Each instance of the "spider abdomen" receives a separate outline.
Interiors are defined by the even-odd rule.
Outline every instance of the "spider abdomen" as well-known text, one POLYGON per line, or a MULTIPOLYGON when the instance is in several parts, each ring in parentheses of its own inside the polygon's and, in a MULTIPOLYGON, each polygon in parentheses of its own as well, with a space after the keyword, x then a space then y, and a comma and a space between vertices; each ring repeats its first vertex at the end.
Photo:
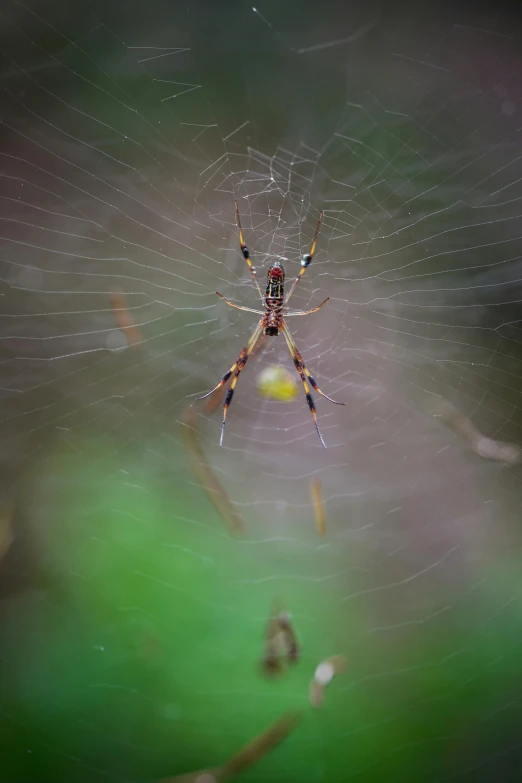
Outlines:
POLYGON ((267 307, 265 316, 263 318, 263 325, 265 336, 277 336, 282 325, 283 317, 281 313, 274 309, 269 309, 267 307))
POLYGON ((281 303, 281 307, 284 300, 284 285, 285 275, 283 265, 279 262, 275 262, 270 268, 268 272, 265 296, 265 305, 269 307, 269 300, 275 303, 281 303))
POLYGON ((269 268, 265 296, 265 314, 263 320, 263 326, 265 335, 270 336, 277 336, 281 327, 283 318, 282 314, 284 302, 284 284, 285 276, 284 269, 281 263, 277 261, 269 268))

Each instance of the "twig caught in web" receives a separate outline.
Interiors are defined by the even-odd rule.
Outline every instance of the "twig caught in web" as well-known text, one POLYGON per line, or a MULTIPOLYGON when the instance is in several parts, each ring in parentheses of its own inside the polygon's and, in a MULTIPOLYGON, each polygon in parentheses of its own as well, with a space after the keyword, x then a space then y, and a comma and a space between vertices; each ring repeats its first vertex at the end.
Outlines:
POLYGON ((326 532, 326 518, 322 492, 322 485, 319 479, 315 478, 311 480, 310 488, 310 492, 314 508, 317 532, 319 536, 324 536, 326 532))
POLYGON ((139 344, 143 343, 144 339, 139 329, 134 323, 129 313, 124 295, 121 292, 113 291, 110 296, 112 310, 119 328, 122 332, 130 346, 135 347, 139 344))
POLYGON ((213 395, 205 400, 203 408, 206 413, 212 413, 216 410, 222 406, 226 392, 226 388, 223 386, 213 395))
POLYGON ((225 490, 209 463, 204 453, 200 440, 196 409, 187 406, 182 416, 183 424, 183 437, 190 460, 190 465, 202 488, 231 533, 239 536, 245 532, 245 524, 240 514, 228 496, 225 490))
POLYGON ((267 730, 247 744, 227 762, 222 767, 207 770, 203 769, 197 772, 165 779, 161 783, 224 783, 247 769, 254 764, 284 741, 295 728, 300 718, 300 712, 287 712, 281 718, 270 726, 267 730))
POLYGON ((14 539, 14 536, 12 528, 13 508, 13 504, 11 500, 5 500, 0 506, 0 564, 1 564, 11 545, 14 539))
POLYGON ((347 667, 347 659, 342 655, 334 655, 319 664, 316 669, 309 688, 309 698, 312 706, 317 707, 323 706, 325 689, 334 676, 343 673, 347 667))
POLYGON ((426 403, 426 408, 434 417, 439 418, 458 435, 468 443, 472 451, 483 458, 511 464, 518 464, 521 460, 521 449, 518 445, 496 440, 483 435, 467 417, 448 401, 441 397, 429 397, 426 403))

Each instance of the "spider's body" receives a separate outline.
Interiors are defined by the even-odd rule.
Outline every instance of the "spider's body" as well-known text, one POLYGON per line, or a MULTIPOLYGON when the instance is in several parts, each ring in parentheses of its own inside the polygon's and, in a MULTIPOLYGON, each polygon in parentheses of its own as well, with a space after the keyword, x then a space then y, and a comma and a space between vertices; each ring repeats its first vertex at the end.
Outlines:
POLYGON ((290 316, 305 315, 318 311, 328 301, 328 297, 317 307, 307 311, 283 312, 290 298, 305 271, 313 260, 318 235, 323 215, 321 211, 310 252, 301 256, 301 269, 295 280, 285 301, 284 292, 285 271, 280 261, 274 261, 268 272, 265 296, 261 291, 247 245, 244 243, 237 202, 235 202, 241 252, 250 269, 252 280, 257 289, 264 307, 264 311, 254 309, 233 303, 217 292, 217 295, 234 308, 255 313, 262 316, 247 344, 232 367, 225 373, 216 387, 199 399, 204 399, 220 388, 235 374, 225 399, 220 442, 222 444, 228 409, 233 397, 238 378, 263 331, 266 336, 277 336, 281 330, 286 341, 297 371, 301 377, 308 405, 312 414, 318 435, 324 448, 326 447, 317 423, 316 408, 308 383, 321 395, 335 404, 345 405, 330 398, 320 390, 315 380, 306 367, 287 326, 285 319, 290 316))
POLYGON ((275 262, 268 271, 265 298, 265 314, 262 320, 262 325, 265 335, 270 336, 277 336, 282 325, 283 319, 284 295, 284 285, 285 275, 283 265, 279 262, 275 262))

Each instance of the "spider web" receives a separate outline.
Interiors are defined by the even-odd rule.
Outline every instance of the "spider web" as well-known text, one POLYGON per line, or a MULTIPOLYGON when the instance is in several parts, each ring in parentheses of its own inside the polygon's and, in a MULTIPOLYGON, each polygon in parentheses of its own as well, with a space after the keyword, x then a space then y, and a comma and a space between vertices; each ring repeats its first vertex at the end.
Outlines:
POLYGON ((219 765, 289 708, 307 708, 292 738, 245 774, 244 780, 516 780, 520 761, 520 466, 487 458, 432 412, 448 404, 470 419, 495 457, 495 441, 521 444, 520 216, 522 193, 520 142, 520 40, 513 19, 501 12, 423 10, 422 17, 366 3, 346 11, 341 4, 189 4, 32 4, 7 0, 0 13, 2 98, 0 303, 2 370, 2 488, 5 508, 12 508, 13 542, 1 565, 2 734, 7 746, 6 780, 150 780, 219 765), (290 285, 325 210, 316 254, 291 303, 308 309, 331 297, 321 312, 290 322, 299 349, 322 389, 346 407, 317 398, 318 418, 328 449, 322 450, 303 394, 289 404, 260 398, 256 376, 267 363, 294 369, 283 338, 270 340, 242 372, 229 413, 223 449, 219 447, 220 417, 192 399, 213 387, 239 354, 256 323, 256 316, 226 307, 215 291, 246 307, 260 307, 238 244, 234 198, 261 285, 272 259, 281 259, 290 285), (190 469, 182 437, 184 412, 193 404, 206 458, 245 522, 246 534, 233 540, 190 469), (274 597, 289 607, 301 645, 301 664, 276 683, 258 674, 265 625, 274 597), (338 652, 349 657, 349 670, 329 686, 322 711, 308 708, 308 683, 318 662, 338 652), (321 480, 327 535, 318 538, 310 492, 311 479, 321 480))

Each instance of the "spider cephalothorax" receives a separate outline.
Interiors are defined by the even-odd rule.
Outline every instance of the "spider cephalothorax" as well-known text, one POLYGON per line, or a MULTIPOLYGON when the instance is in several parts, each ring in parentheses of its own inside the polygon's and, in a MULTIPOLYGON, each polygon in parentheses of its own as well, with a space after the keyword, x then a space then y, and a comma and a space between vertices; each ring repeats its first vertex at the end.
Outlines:
POLYGON ((302 380, 308 404, 322 445, 326 447, 318 426, 315 405, 308 383, 321 395, 335 404, 345 405, 330 398, 320 390, 315 380, 306 367, 286 324, 285 319, 290 316, 305 315, 316 312, 327 302, 328 297, 317 307, 307 311, 282 312, 304 273, 313 260, 317 239, 323 216, 321 211, 314 238, 309 252, 301 257, 301 268, 285 301, 284 292, 285 271, 280 261, 275 261, 268 271, 265 295, 262 294, 248 248, 243 239, 238 207, 236 200, 235 205, 241 252, 250 269, 252 280, 257 289, 264 307, 264 312, 233 303, 217 292, 218 296, 223 299, 232 307, 242 310, 256 313, 262 316, 252 336, 234 364, 223 376, 221 380, 215 388, 199 399, 204 399, 221 387, 235 374, 225 399, 220 442, 222 444, 228 409, 234 394, 235 387, 239 376, 263 331, 266 336, 277 336, 281 330, 285 338, 295 366, 302 380))

